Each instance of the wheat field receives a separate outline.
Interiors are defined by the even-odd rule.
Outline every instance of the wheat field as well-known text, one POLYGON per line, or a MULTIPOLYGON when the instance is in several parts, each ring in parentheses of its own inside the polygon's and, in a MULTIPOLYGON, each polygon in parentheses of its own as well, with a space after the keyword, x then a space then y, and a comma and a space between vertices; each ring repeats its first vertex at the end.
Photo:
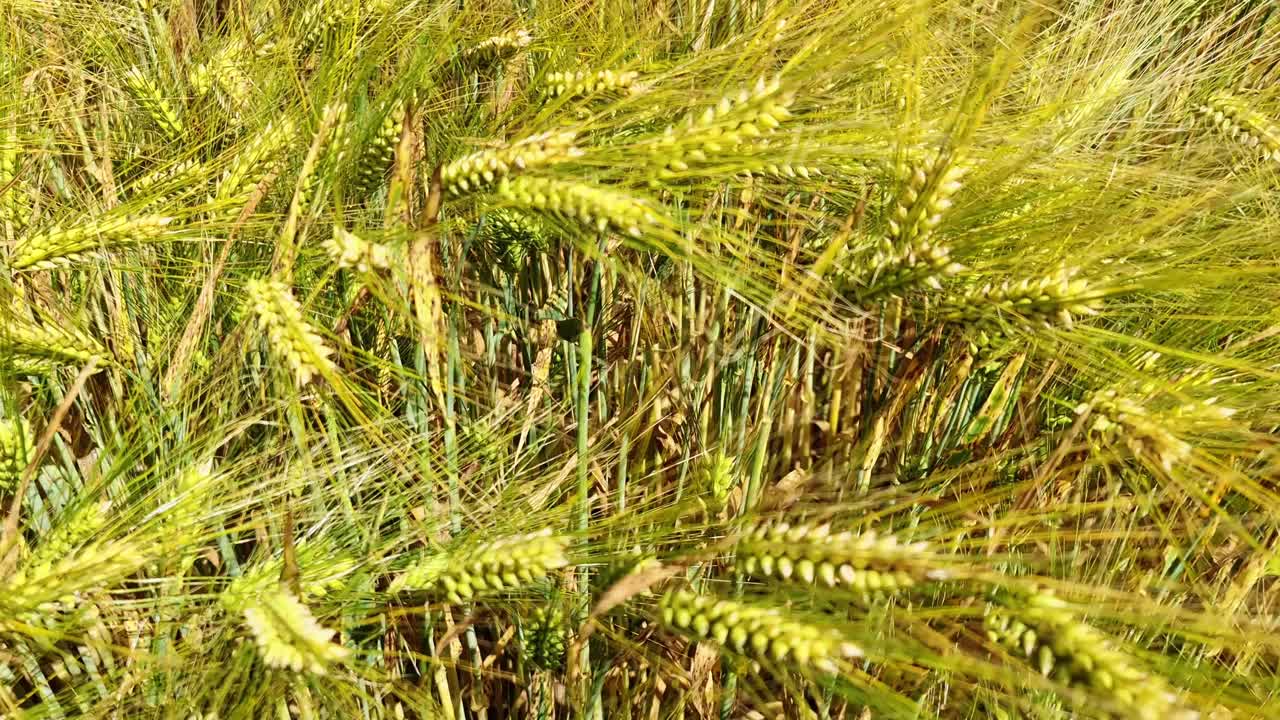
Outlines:
POLYGON ((0 716, 17 719, 786 720, 1131 718, 1137 720, 1280 718, 1280 8, 1261 0, 0 0, 0 716))

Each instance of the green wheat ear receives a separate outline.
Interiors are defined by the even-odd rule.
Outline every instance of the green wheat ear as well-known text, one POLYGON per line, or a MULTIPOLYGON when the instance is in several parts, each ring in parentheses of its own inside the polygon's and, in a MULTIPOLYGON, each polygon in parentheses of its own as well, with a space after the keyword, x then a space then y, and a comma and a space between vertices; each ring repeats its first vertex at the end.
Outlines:
POLYGON ((299 385, 305 385, 317 376, 335 376, 337 368, 330 358, 333 352, 305 319, 300 306, 288 286, 277 280, 253 279, 246 284, 247 303, 256 315, 260 326, 266 333, 273 352, 287 363, 299 385))
POLYGON ((30 572, 38 574, 47 573, 60 560, 77 548, 93 539, 106 525, 111 504, 109 501, 87 503, 75 509, 69 516, 60 519, 55 528, 36 545, 24 566, 30 572))
POLYGON ((682 123, 667 127, 661 138, 649 149, 658 179, 669 179, 689 170, 692 165, 709 162, 773 132, 792 116, 788 109, 794 100, 794 95, 784 87, 779 78, 768 81, 761 78, 751 90, 743 89, 736 94, 723 97, 714 105, 698 113, 690 113, 682 123))
POLYGON ((1100 288, 1084 278, 1078 278, 1078 268, 1064 268, 1046 276, 1006 282, 1000 285, 989 284, 968 291, 958 298, 946 304, 943 314, 948 320, 969 326, 976 331, 997 334, 1001 332, 1000 320, 1026 329, 1051 328, 1057 325, 1071 330, 1077 317, 1096 315, 1104 298, 1111 294, 1106 288, 1100 288))
POLYGON ((546 577, 552 571, 570 564, 566 555, 570 538, 553 534, 549 528, 537 532, 501 538, 456 552, 428 555, 393 580, 389 588, 391 592, 412 591, 427 591, 442 592, 451 602, 460 603, 478 594, 520 589, 546 577))
POLYGON ((496 182, 516 172, 540 166, 566 161, 581 155, 582 151, 574 147, 575 133, 568 131, 553 131, 532 136, 512 143, 503 148, 481 150, 453 161, 443 167, 441 173, 442 186, 450 194, 456 196, 490 187, 496 182))
POLYGON ((516 29, 481 41, 464 52, 464 57, 474 63, 481 66, 506 60, 514 57, 516 53, 530 45, 532 41, 532 36, 526 29, 516 29))
POLYGON ((518 208, 540 212, 554 218, 573 221, 599 232, 611 228, 621 233, 637 238, 642 236, 647 228, 657 225, 661 217, 649 203, 619 191, 609 190, 578 182, 542 178, 517 177, 502 179, 497 186, 496 195, 518 208))
POLYGON ((1210 96, 1205 103, 1197 107, 1197 111, 1211 124, 1221 132, 1249 148, 1258 150, 1264 159, 1280 160, 1280 128, 1267 117, 1251 108, 1245 100, 1224 91, 1219 91, 1210 96))
POLYGON ((670 628, 702 640, 709 640, 747 656, 777 662, 790 661, 828 673, 838 673, 850 659, 862 655, 861 650, 829 628, 800 621, 789 616, 785 610, 776 607, 756 605, 704 595, 685 590, 670 590, 658 601, 662 622, 670 628))
POLYGON ((23 148, 18 135, 16 124, 11 122, 5 122, 0 134, 0 231, 6 221, 12 224, 17 231, 21 229, 27 224, 29 209, 29 199, 26 194, 24 185, 19 175, 20 155, 23 148))
POLYGON ((540 669, 553 671, 562 669, 564 665, 568 624, 565 615, 559 606, 537 606, 525 624, 522 656, 525 661, 540 669))
POLYGON ((991 611, 985 618, 987 636, 1025 658, 1043 674, 1064 685, 1087 687, 1121 706, 1133 717, 1145 720, 1165 720, 1169 718, 1191 718, 1197 715, 1181 707, 1177 696, 1164 680, 1141 669, 1129 656, 1117 649, 1105 634, 1078 620, 1065 603, 1052 595, 1035 594, 1014 609, 991 611))
POLYGON ((258 185, 272 170, 285 150, 293 140, 296 133, 296 124, 292 117, 284 116, 273 121, 252 139, 235 157, 217 186, 216 199, 219 204, 225 204, 229 211, 239 212, 258 185))
MULTIPOLYGON (((355 179, 352 187, 358 192, 365 193, 376 189, 385 177, 392 161, 396 147, 400 141, 407 110, 405 103, 397 102, 384 108, 378 127, 371 140, 364 145, 355 163, 355 179)), ((348 142, 353 129, 348 128, 343 139, 348 142)))
POLYGON ((0 418, 0 494, 12 491, 16 486, 22 474, 31 460, 34 450, 34 437, 30 427, 24 417, 0 418))
POLYGON ((14 249, 8 265, 15 270, 51 268, 70 263, 87 252, 155 241, 163 237, 173 218, 161 215, 115 215, 96 219, 80 225, 64 229, 56 227, 23 239, 14 249))
POLYGON ((350 650, 332 641, 336 631, 325 628, 318 623, 308 607, 287 592, 280 590, 263 596, 243 610, 244 620, 255 640, 264 663, 269 667, 286 669, 324 676, 332 665, 345 661, 351 655, 350 650))
POLYGON ((134 66, 125 72, 124 81, 138 102, 156 125, 172 140, 180 138, 184 131, 184 126, 177 114, 155 85, 138 67, 134 66))
POLYGON ((95 340, 73 328, 62 326, 42 325, 12 317, 0 318, 0 349, 9 352, 9 360, 15 360, 25 363, 19 368, 41 371, 51 369, 59 364, 84 364, 92 361, 102 367, 113 364, 109 353, 95 340))
POLYGON ((579 99, 594 96, 607 96, 633 92, 638 89, 639 73, 634 71, 623 71, 603 70, 591 72, 578 70, 570 72, 550 72, 542 79, 540 86, 543 93, 551 98, 564 97, 579 99))

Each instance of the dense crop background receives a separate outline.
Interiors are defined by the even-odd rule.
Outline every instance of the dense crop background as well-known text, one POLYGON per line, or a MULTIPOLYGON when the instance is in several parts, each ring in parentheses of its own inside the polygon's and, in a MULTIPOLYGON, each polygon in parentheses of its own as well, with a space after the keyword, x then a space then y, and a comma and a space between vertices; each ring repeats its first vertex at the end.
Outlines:
POLYGON ((502 718, 1128 718, 1166 720, 1280 717, 1280 128, 1280 12, 1268 0, 917 0, 513 0, 0 0, 0 716, 18 718, 321 718, 495 720, 502 718))

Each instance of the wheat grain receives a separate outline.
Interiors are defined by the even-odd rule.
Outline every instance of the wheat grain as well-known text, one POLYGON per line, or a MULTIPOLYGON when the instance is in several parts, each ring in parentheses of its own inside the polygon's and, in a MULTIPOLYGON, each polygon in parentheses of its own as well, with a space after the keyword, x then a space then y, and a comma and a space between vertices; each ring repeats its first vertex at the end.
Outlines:
POLYGON ((37 361, 37 367, 51 367, 59 363, 74 363, 85 364, 92 361, 101 366, 112 364, 109 353, 95 340, 75 329, 64 325, 58 326, 42 325, 10 317, 0 320, 0 348, 11 354, 9 358, 19 360, 28 359, 37 361))

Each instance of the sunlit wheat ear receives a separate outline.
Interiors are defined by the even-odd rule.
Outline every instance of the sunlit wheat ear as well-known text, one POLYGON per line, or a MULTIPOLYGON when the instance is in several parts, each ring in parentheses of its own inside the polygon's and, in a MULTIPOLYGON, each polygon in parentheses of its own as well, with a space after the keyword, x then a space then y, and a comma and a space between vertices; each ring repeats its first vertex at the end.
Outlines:
POLYGON ((1015 281, 1007 281, 1000 285, 987 285, 969 290, 959 297, 947 303, 944 313, 948 320, 991 332, 999 332, 1001 320, 1027 329, 1060 327, 1071 329, 1077 317, 1096 315, 1107 293, 1107 289, 1091 284, 1087 278, 1079 278, 1077 268, 1064 268, 1046 276, 1015 281))
POLYGON ((892 535, 880 535, 873 531, 832 533, 827 525, 792 525, 781 522, 761 524, 749 530, 734 550, 739 567, 747 574, 810 584, 819 582, 829 587, 843 586, 863 591, 889 591, 912 586, 919 582, 946 579, 949 573, 933 558, 925 543, 901 543, 892 535))
POLYGON ((1113 701, 1132 717, 1148 720, 1191 719, 1199 715, 1181 708, 1177 696, 1163 679, 1140 668, 1134 659, 1118 649, 1107 635, 1078 620, 1062 601, 1050 595, 1036 594, 1016 608, 994 610, 986 616, 985 625, 988 637, 1024 658, 1044 675, 1065 686, 1085 687, 1113 701))
POLYGON ((900 190, 887 221, 889 245, 896 248, 908 247, 932 233, 942 221, 944 214, 952 205, 952 196, 962 187, 961 180, 966 171, 945 154, 934 153, 905 171, 900 190))
POLYGON ((342 228, 335 226, 332 237, 323 243, 323 247, 331 259, 338 267, 346 269, 355 269, 361 272, 369 272, 373 270, 384 270, 390 267, 392 254, 391 249, 385 245, 366 240, 342 228))
POLYGON ((373 190, 381 183, 389 168, 401 136, 407 107, 401 101, 387 109, 383 115, 376 133, 362 148, 356 161, 355 176, 355 186, 357 190, 367 192, 373 190))
POLYGON ((244 609, 244 618, 258 646, 261 657, 267 666, 324 676, 332 665, 345 661, 350 655, 350 650, 332 641, 337 631, 324 628, 316 620, 308 607, 286 592, 278 590, 263 596, 244 609))
POLYGON ((565 97, 576 99, 597 96, 605 96, 630 93, 638 89, 639 73, 634 71, 615 71, 611 70, 589 71, 551 72, 542 79, 540 87, 542 93, 552 98, 565 97))
POLYGON ((253 137, 249 144, 239 151, 218 184, 216 191, 216 202, 237 213, 258 185, 269 173, 284 151, 291 143, 296 133, 294 120, 289 115, 275 120, 253 137))
POLYGON ((481 66, 509 59, 521 50, 530 45, 533 39, 531 34, 525 29, 516 29, 481 41, 464 51, 464 56, 468 61, 481 66))
POLYGON ((56 227, 37 234, 27 236, 15 246, 9 260, 10 267, 15 270, 32 269, 46 269, 73 262, 86 252, 154 241, 162 237, 173 218, 161 215, 143 215, 137 216, 118 215, 94 219, 80 225, 64 229, 56 227))
POLYGON ((256 315, 260 326, 266 333, 273 352, 287 363, 299 385, 306 385, 314 376, 336 375, 336 366, 330 358, 333 352, 305 319, 301 307, 294 298, 290 289, 281 282, 274 280, 252 279, 246 285, 247 303, 256 315))
POLYGON ((567 551, 570 539, 552 533, 549 528, 538 532, 506 537, 455 552, 427 555, 392 581, 389 588, 391 592, 414 591, 429 591, 442 593, 450 602, 461 603, 475 595, 520 589, 546 577, 551 571, 568 565, 567 551))
POLYGON ((688 114, 682 124, 668 126, 662 137, 649 149, 659 178, 668 178, 690 169, 692 164, 703 163, 773 131, 792 116, 788 109, 795 97, 786 90, 778 79, 766 82, 762 77, 752 90, 744 89, 734 95, 724 97, 714 105, 702 111, 688 114))
POLYGON ((517 208, 536 211, 555 218, 574 221, 600 232, 610 228, 633 237, 641 237, 647 228, 659 224, 661 216, 647 202, 624 193, 577 182, 542 178, 517 177, 500 180, 496 190, 497 195, 517 208))
POLYGON ((180 138, 184 130, 184 125, 173 108, 150 79, 135 65, 125 72, 124 81, 138 103, 160 129, 172 140, 180 138))
POLYGON ((1197 108, 1198 113, 1221 132, 1249 148, 1258 150, 1264 158, 1280 161, 1280 128, 1266 116, 1252 109, 1246 101, 1229 93, 1220 91, 1210 96, 1206 102, 1197 108))
POLYGON ((699 639, 711 641, 749 657, 777 662, 789 661, 827 673, 838 673, 848 660, 860 656, 861 650, 828 627, 811 624, 790 617, 786 610, 777 607, 763 606, 709 596, 686 590, 673 589, 664 594, 658 603, 662 620, 667 627, 699 639))
POLYGON ((113 364, 110 355, 97 341, 75 329, 65 326, 41 325, 12 317, 0 318, 0 351, 5 351, 11 355, 7 360, 33 360, 37 366, 53 367, 58 364, 85 364, 92 360, 100 366, 113 364))
POLYGON ((12 418, 0 418, 0 494, 10 492, 16 488, 22 474, 33 456, 35 439, 30 426, 21 416, 12 418))
POLYGON ((566 131, 554 131, 528 137, 510 144, 502 148, 481 150, 453 161, 443 167, 441 173, 442 186, 450 194, 456 196, 490 187, 497 181, 527 169, 562 162, 582 155, 581 151, 574 146, 575 133, 566 131))

